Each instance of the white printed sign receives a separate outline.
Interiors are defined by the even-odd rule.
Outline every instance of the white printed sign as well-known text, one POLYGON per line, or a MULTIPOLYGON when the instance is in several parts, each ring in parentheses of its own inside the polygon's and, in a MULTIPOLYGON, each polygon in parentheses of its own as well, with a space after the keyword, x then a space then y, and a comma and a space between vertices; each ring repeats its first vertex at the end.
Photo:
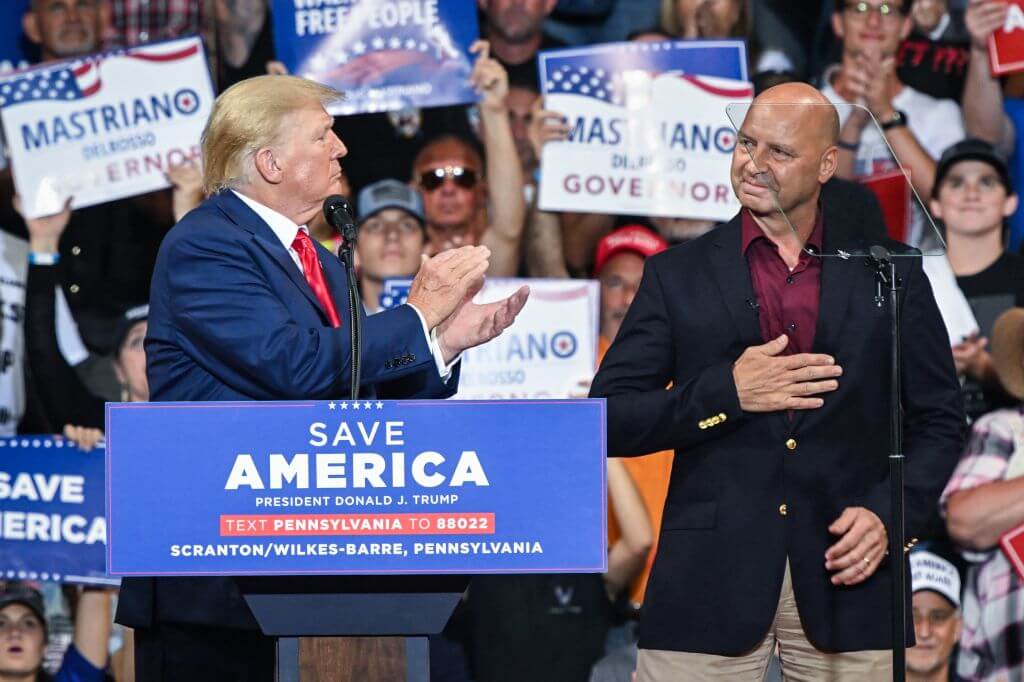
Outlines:
POLYGON ((15 434, 25 408, 24 366, 25 358, 24 326, 28 257, 28 242, 0 230, 0 436, 10 436, 15 434))
POLYGON ((545 95, 545 108, 564 114, 571 131, 567 140, 547 143, 543 152, 539 206, 545 210, 680 217, 721 221, 731 219, 740 208, 730 183, 730 163, 737 136, 727 114, 727 105, 752 99, 752 86, 744 80, 702 75, 666 65, 666 53, 675 48, 674 42, 652 53, 650 66, 644 66, 643 54, 625 53, 629 59, 620 66, 609 66, 608 54, 578 50, 558 62, 542 61, 542 85, 545 95))
POLYGON ((476 298, 476 302, 492 302, 506 297, 525 284, 531 291, 528 301, 512 326, 490 342, 467 351, 463 354, 457 399, 567 398, 576 390, 579 383, 592 377, 595 371, 598 328, 599 287, 596 281, 581 280, 511 279, 488 279, 484 288, 476 298))
POLYGON ((0 78, 0 113, 18 192, 28 218, 58 213, 67 197, 72 197, 74 209, 169 187, 165 173, 170 165, 200 158, 199 139, 212 107, 214 95, 201 39, 187 38, 95 55, 82 59, 46 65, 0 78))

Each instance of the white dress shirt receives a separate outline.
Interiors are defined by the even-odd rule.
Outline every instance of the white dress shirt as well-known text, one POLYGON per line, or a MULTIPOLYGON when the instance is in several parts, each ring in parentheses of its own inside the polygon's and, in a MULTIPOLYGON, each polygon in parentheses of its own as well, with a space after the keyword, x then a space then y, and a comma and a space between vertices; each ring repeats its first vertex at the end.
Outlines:
MULTIPOLYGON (((293 249, 292 245, 299 231, 309 233, 308 227, 296 225, 291 219, 237 191, 231 190, 235 195, 258 215, 270 228, 288 252, 299 271, 305 276, 304 270, 298 253, 293 249)), ((428 330, 423 314, 413 305, 406 303, 416 314, 421 324, 428 346, 435 361, 440 376, 445 383, 450 378, 453 366, 461 359, 461 353, 450 363, 445 363, 437 339, 436 330, 428 330)))

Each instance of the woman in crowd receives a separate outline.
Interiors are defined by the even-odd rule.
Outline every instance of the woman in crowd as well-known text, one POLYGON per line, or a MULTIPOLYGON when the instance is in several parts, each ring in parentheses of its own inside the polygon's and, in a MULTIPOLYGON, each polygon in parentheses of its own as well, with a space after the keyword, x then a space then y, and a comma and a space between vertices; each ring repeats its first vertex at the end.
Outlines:
POLYGON ((101 682, 106 679, 104 671, 108 657, 107 644, 111 628, 111 592, 86 587, 78 597, 73 640, 64 655, 62 663, 55 676, 48 675, 42 669, 45 649, 48 641, 48 630, 42 596, 39 592, 25 585, 17 584, 0 588, 0 682, 101 682))

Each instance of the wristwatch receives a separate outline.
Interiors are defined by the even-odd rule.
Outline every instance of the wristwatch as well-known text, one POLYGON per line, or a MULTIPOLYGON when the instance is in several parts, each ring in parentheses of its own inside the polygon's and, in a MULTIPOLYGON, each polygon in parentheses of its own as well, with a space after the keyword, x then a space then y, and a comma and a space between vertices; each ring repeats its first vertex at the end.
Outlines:
POLYGON ((892 117, 886 121, 881 123, 880 126, 883 131, 887 131, 893 128, 900 127, 908 125, 908 119, 906 113, 900 110, 894 110, 892 117))

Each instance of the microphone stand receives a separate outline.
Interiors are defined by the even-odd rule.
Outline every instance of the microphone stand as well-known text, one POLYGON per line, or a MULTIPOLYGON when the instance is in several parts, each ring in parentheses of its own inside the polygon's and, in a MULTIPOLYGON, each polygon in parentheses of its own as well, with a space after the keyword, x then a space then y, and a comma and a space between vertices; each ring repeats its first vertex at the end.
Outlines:
POLYGON ((896 272, 895 261, 887 248, 877 245, 869 249, 870 259, 865 263, 874 269, 876 281, 875 303, 880 309, 888 301, 891 333, 890 420, 890 446, 889 463, 891 510, 891 519, 889 524, 890 570, 892 585, 892 623, 893 681, 904 682, 906 673, 905 635, 906 629, 906 572, 903 548, 905 543, 903 485, 904 481, 903 426, 901 399, 901 351, 900 308, 898 296, 902 283, 896 272))
POLYGON ((353 263, 353 253, 357 237, 357 229, 350 219, 341 229, 344 242, 339 251, 339 257, 345 267, 348 280, 348 301, 350 325, 351 365, 351 400, 359 400, 361 364, 362 322, 361 316, 362 310, 361 296, 359 291, 353 263))

